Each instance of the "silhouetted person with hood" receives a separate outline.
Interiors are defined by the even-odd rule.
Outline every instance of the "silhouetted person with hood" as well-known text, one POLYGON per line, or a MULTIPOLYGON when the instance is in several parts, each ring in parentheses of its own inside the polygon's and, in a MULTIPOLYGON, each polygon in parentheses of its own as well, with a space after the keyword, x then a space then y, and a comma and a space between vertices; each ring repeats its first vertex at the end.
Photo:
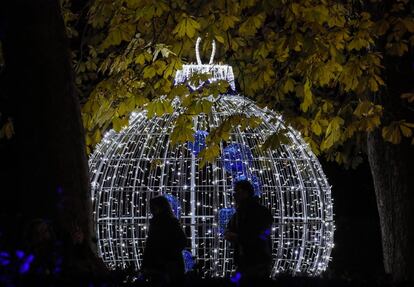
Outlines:
POLYGON ((150 222, 148 235, 144 252, 143 263, 142 268, 144 272, 151 280, 151 286, 178 286, 183 284, 184 272, 184 263, 182 254, 182 250, 185 248, 187 239, 177 219, 174 215, 168 200, 161 195, 150 200, 150 211, 153 216, 150 222))
POLYGON ((254 189, 251 183, 246 180, 236 182, 234 190, 234 195, 236 206, 236 211, 230 220, 224 235, 225 239, 233 243, 235 251, 234 254, 234 261, 237 268, 235 277, 242 282, 253 282, 268 279, 270 275, 272 259, 270 234, 273 219, 269 210, 260 204, 258 198, 254 196, 254 189))

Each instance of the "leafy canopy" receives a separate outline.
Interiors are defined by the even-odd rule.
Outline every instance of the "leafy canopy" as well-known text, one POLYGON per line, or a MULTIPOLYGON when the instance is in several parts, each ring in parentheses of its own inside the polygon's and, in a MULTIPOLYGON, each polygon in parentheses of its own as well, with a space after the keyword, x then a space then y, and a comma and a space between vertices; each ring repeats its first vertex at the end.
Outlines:
MULTIPOLYGON (((287 121, 299 130, 314 152, 348 166, 354 166, 361 161, 360 153, 364 148, 366 133, 380 128, 385 141, 397 144, 404 140, 410 140, 414 143, 413 132, 414 124, 389 110, 378 100, 387 88, 387 78, 383 75, 388 66, 383 57, 400 58, 414 51, 414 5, 407 0, 387 1, 386 5, 380 1, 276 0, 230 0, 214 1, 156 0, 96 0, 90 3, 87 13, 75 15, 70 9, 68 0, 63 0, 62 5, 70 37, 82 45, 73 51, 78 86, 81 92, 83 120, 87 135, 87 144, 91 149, 100 140, 103 132, 112 127, 118 130, 125 126, 130 113, 138 108, 146 108, 150 117, 173 112, 171 100, 178 96, 182 101, 185 113, 178 117, 172 139, 174 143, 186 141, 192 137, 191 118, 193 114, 208 113, 214 104, 205 98, 212 94, 217 98, 227 88, 225 83, 220 82, 198 92, 191 92, 183 85, 173 86, 173 75, 183 64, 195 60, 194 45, 197 36, 202 36, 201 55, 209 54, 211 40, 218 42, 216 57, 233 66, 239 92, 261 104, 281 112, 287 121), (86 17, 86 21, 78 21, 77 17, 86 17)), ((230 118, 209 135, 207 141, 209 149, 199 155, 209 161, 216 155, 219 141, 225 140, 233 126, 241 122, 254 126, 258 121, 240 116, 236 119, 230 118)), ((401 98, 402 104, 412 108, 414 90, 407 90, 401 95, 392 93, 391 97, 401 98)), ((272 135, 265 144, 266 147, 276 147, 283 142, 283 135, 272 135)))

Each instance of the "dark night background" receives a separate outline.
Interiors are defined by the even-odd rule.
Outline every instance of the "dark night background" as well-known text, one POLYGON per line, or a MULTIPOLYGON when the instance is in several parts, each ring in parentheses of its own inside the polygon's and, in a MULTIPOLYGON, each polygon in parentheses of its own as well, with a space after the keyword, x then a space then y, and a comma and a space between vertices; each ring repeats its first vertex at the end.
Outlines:
MULTIPOLYGON (((332 197, 334 201, 334 217, 336 228, 334 241, 335 245, 331 255, 332 259, 327 270, 321 277, 328 279, 363 282, 376 282, 385 277, 382 259, 381 233, 374 189, 370 168, 366 157, 363 162, 355 169, 346 169, 333 162, 327 162, 319 158, 324 171, 332 188, 332 197)), ((22 166, 11 168, 15 161, 15 156, 18 152, 12 140, 7 143, 0 143, 0 179, 8 179, 6 184, 0 183, 1 200, 0 215, 0 247, 16 243, 20 238, 3 238, 8 229, 24 230, 24 226, 19 225, 20 219, 16 217, 11 217, 10 214, 16 214, 15 210, 21 208, 25 204, 31 204, 31 201, 16 192, 13 183, 25 182, 25 174, 35 170, 37 166, 22 166), (15 169, 20 170, 19 174, 14 173, 15 169)), ((46 206, 49 202, 45 197, 41 202, 46 206)), ((0 78, 0 87, 4 84, 5 79, 0 78)), ((36 196, 36 190, 33 190, 32 198, 36 196)), ((0 105, 3 103, 0 96, 0 105)))
POLYGON ((367 161, 360 165, 355 169, 346 170, 335 163, 325 162, 321 161, 322 165, 325 172, 332 187, 332 194, 334 202, 335 226, 336 224, 335 239, 335 246, 331 254, 332 260, 324 276, 328 277, 333 276, 345 279, 372 280, 384 275, 384 271, 382 261, 381 234, 373 184, 369 167, 367 161))
MULTIPOLYGON (((381 238, 378 214, 375 199, 375 194, 369 166, 366 160, 355 169, 345 169, 337 164, 321 160, 321 163, 331 185, 334 204, 335 223, 336 227, 335 236, 335 246, 331 254, 332 260, 329 265, 327 270, 322 277, 329 279, 358 280, 356 281, 374 281, 384 276, 384 272, 382 260, 381 238)), ((2 191, 3 202, 12 202, 17 199, 12 187, 3 186, 2 191)), ((4 164, 14 162, 11 157, 5 160, 10 153, 4 154, 5 149, 0 147, 0 156, 3 160, 0 163, 1 168, 0 171, 4 176, 9 168, 4 164)), ((7 222, 7 215, 13 205, 7 204, 2 210, 2 226, 9 225, 9 228, 16 228, 16 222, 7 222)), ((19 180, 24 180, 23 175, 19 180)))

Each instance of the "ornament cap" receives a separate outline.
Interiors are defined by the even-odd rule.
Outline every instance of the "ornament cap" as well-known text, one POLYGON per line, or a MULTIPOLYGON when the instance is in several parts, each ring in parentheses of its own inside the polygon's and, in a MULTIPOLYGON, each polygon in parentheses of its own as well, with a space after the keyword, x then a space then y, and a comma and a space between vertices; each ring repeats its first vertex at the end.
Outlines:
MULTIPOLYGON (((198 37, 196 41, 196 45, 195 48, 197 64, 199 65, 203 65, 202 61, 201 60, 199 49, 199 45, 201 41, 201 37, 198 37)), ((215 41, 213 39, 212 41, 212 50, 209 62, 209 65, 212 65, 213 63, 214 58, 216 49, 215 41)))
POLYGON ((201 88, 206 82, 213 82, 219 80, 224 80, 228 82, 231 90, 236 93, 234 76, 232 67, 228 65, 222 64, 213 64, 216 50, 216 45, 214 39, 212 42, 212 50, 208 64, 203 64, 200 56, 199 47, 201 40, 199 36, 196 41, 195 49, 196 55, 197 64, 189 64, 183 65, 182 69, 177 71, 175 76, 174 85, 182 84, 183 83, 187 83, 192 90, 197 90, 201 88), (202 74, 205 73, 210 73, 212 76, 207 81, 201 82, 197 85, 192 84, 188 83, 190 78, 195 74, 202 74))

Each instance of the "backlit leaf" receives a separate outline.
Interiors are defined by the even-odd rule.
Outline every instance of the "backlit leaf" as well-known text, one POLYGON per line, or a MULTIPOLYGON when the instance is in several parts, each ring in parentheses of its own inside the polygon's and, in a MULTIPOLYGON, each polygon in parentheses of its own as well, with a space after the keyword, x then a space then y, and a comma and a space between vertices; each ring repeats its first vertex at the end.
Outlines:
POLYGON ((400 125, 396 122, 394 122, 389 125, 382 128, 382 136, 384 139, 385 140, 394 144, 397 144, 401 142, 401 132, 399 126, 400 125))

